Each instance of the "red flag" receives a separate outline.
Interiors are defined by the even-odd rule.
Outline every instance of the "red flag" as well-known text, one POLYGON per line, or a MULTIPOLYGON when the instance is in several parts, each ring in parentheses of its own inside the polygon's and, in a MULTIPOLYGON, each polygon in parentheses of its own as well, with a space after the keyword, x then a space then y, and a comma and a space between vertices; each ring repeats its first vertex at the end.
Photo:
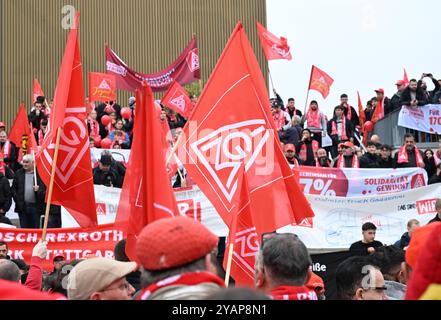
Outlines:
POLYGON ((383 117, 384 119, 384 97, 383 100, 378 100, 377 104, 373 113, 371 121, 375 124, 377 121, 382 119, 383 117))
POLYGON ((30 134, 28 142, 28 150, 30 150, 29 154, 30 153, 34 152, 34 155, 37 156, 38 152, 38 146, 35 135, 34 130, 32 123, 30 123, 30 134))
POLYGON ((362 101, 360 96, 359 91, 357 91, 358 101, 358 107, 359 115, 360 125, 362 129, 363 127, 363 126, 366 120, 366 116, 364 110, 362 101))
POLYGON ((288 46, 287 39, 283 37, 278 37, 271 33, 257 21, 256 22, 259 36, 262 47, 267 60, 274 60, 281 59, 292 60, 292 56, 290 52, 290 47, 288 46))
POLYGON ((234 208, 234 198, 239 189, 238 178, 241 164, 245 163, 246 179, 249 187, 250 209, 252 213, 252 227, 259 233, 273 231, 296 221, 300 223, 303 219, 314 215, 308 203, 294 178, 293 174, 283 154, 278 138, 275 134, 274 125, 267 103, 269 99, 262 74, 255 56, 241 23, 238 23, 207 84, 184 130, 184 138, 178 153, 189 174, 211 202, 226 224, 230 224, 231 213, 234 208))
POLYGON ((403 80, 406 86, 409 84, 409 81, 406 69, 404 67, 404 73, 403 80))
POLYGON ((39 83, 38 79, 35 78, 34 80, 33 93, 33 98, 32 103, 36 103, 35 102, 38 96, 45 96, 43 92, 39 83))
POLYGON ((330 88, 334 81, 329 75, 317 67, 313 66, 312 67, 310 81, 309 86, 309 90, 315 90, 321 93, 322 97, 325 99, 329 94, 330 88))
POLYGON ((162 99, 161 103, 166 106, 180 114, 186 118, 189 118, 193 107, 193 104, 186 91, 186 90, 175 81, 174 81, 162 99))
POLYGON ((22 101, 12 127, 9 134, 8 139, 14 143, 17 147, 21 148, 22 144, 22 137, 24 136, 28 136, 29 138, 30 132, 29 123, 26 111, 24 104, 24 102, 22 101))
POLYGON ((58 159, 55 172, 52 203, 64 206, 78 223, 82 227, 90 227, 95 226, 97 222, 89 142, 89 138, 86 123, 86 109, 83 89, 82 70, 78 38, 78 26, 79 14, 77 13, 74 27, 70 31, 57 83, 52 111, 48 125, 48 130, 41 146, 41 150, 37 158, 38 171, 44 183, 48 186, 50 181, 56 137, 58 127, 61 131, 58 159))
POLYGON ((89 75, 89 102, 98 101, 104 102, 111 101, 115 101, 117 97, 116 90, 116 76, 111 74, 98 73, 90 72, 89 75))
MULTIPOLYGON (((131 260, 136 260, 135 248, 137 236, 146 225, 158 219, 173 216, 178 212, 176 201, 167 173, 164 158, 164 138, 155 110, 153 94, 150 88, 144 82, 143 87, 142 103, 136 110, 132 148, 119 203, 115 226, 127 233, 126 253, 131 260)), ((136 101, 140 101, 139 92, 137 92, 136 101)))

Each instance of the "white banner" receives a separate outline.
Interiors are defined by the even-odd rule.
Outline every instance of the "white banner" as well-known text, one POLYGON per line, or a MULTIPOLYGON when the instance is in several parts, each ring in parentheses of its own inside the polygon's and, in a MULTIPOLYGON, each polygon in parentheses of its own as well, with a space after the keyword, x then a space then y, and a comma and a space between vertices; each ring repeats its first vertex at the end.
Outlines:
POLYGON ((437 198, 441 196, 441 183, 428 186, 395 194, 347 198, 341 197, 328 197, 313 195, 306 195, 316 215, 308 227, 296 227, 288 226, 279 230, 281 232, 294 232, 302 239, 308 248, 316 248, 339 249, 348 248, 354 242, 361 240, 362 236, 361 225, 366 222, 373 222, 377 227, 376 239, 384 244, 390 245, 398 241, 406 230, 407 222, 411 219, 418 219, 423 226, 436 215, 435 203, 437 198))
POLYGON ((398 121, 398 125, 404 127, 432 134, 441 134, 441 105, 430 104, 422 107, 415 107, 403 106, 400 112, 398 121))
POLYGON ((327 196, 355 197, 368 195, 385 194, 395 193, 426 186, 428 181, 427 172, 421 168, 380 169, 368 169, 346 168, 341 169, 335 168, 327 168, 305 167, 293 167, 296 178, 303 190, 305 194, 311 194, 327 196))
MULTIPOLYGON (((441 184, 432 185, 396 194, 355 197, 348 198, 342 197, 331 197, 312 195, 306 195, 315 213, 314 219, 306 219, 298 226, 288 226, 278 231, 285 232, 296 232, 309 248, 320 249, 347 249, 352 243, 361 239, 361 225, 366 222, 372 222, 378 226, 376 239, 386 244, 394 244, 406 230, 408 220, 416 218, 424 225, 436 215, 435 204, 436 198, 441 195, 441 184)), ((228 229, 204 194, 196 186, 176 191, 176 196, 181 214, 200 221, 218 236, 227 236, 228 229)), ((98 220, 100 224, 114 222, 118 205, 120 189, 101 186, 95 186, 95 191, 97 202, 98 220)), ((79 226, 63 208, 62 212, 63 228, 79 226)))

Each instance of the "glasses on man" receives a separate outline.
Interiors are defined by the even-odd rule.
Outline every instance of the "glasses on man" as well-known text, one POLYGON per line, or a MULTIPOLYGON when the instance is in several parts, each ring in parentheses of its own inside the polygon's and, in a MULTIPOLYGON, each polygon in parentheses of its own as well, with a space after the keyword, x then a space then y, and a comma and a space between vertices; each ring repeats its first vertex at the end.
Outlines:
POLYGON ((130 283, 129 283, 126 281, 120 285, 116 287, 103 290, 100 292, 103 292, 117 290, 123 291, 124 290, 129 291, 131 287, 130 283))

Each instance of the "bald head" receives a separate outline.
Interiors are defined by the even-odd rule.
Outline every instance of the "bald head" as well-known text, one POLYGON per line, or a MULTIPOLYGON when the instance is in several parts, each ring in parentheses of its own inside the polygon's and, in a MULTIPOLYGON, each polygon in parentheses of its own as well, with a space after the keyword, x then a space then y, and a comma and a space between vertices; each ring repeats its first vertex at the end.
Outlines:
POLYGON ((5 280, 16 282, 20 282, 20 273, 19 269, 16 264, 9 260, 4 259, 0 259, 0 279, 5 280))

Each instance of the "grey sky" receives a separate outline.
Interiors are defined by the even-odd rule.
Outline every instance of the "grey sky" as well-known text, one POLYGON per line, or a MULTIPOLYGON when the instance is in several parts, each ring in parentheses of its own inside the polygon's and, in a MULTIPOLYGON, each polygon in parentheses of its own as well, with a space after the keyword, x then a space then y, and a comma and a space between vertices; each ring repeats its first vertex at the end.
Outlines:
MULTIPOLYGON (((359 90, 364 106, 366 101, 375 95, 374 89, 384 88, 389 98, 396 92, 395 81, 403 78, 403 68, 406 68, 409 78, 420 78, 422 73, 433 73, 437 79, 441 79, 441 46, 439 40, 441 25, 439 18, 441 10, 441 1, 433 0, 316 0, 304 1, 282 0, 267 0, 268 30, 278 36, 287 36, 293 57, 292 61, 280 60, 270 61, 269 66, 277 89, 285 101, 290 97, 295 97, 297 108, 304 108, 308 83, 312 63, 333 77, 334 83, 329 96, 324 101, 319 93, 311 91, 308 99, 317 99, 321 108, 329 117, 332 113, 333 107, 338 104, 340 93, 349 94, 349 103, 357 109, 357 90, 359 90)), ((430 82, 429 89, 434 86, 430 82)))

